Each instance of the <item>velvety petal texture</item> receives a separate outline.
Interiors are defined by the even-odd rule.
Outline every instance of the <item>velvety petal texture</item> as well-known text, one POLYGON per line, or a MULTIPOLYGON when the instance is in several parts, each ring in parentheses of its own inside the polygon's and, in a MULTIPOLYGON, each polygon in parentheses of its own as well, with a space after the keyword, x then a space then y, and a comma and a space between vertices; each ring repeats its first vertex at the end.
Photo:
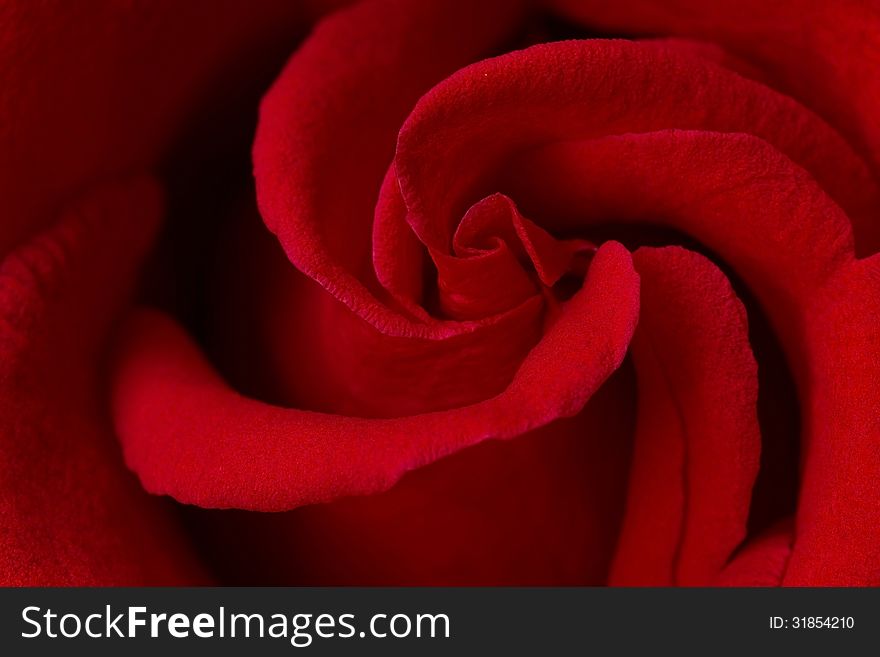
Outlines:
POLYGON ((2 211, 13 218, 0 232, 0 392, 0 542, 5 580, 16 583, 199 583, 212 579, 235 584, 752 586, 880 584, 880 263, 880 78, 880 10, 871 1, 818 2, 574 1, 361 0, 330 13, 297 45, 307 23, 338 3, 243 3, 65 6, 43 31, 60 45, 30 52, 27 37, 40 10, 14 3, 6 7, 0 63, 17 93, 0 92, 3 154, 2 211), (276 75, 228 131, 219 109, 257 69, 276 75), (155 169, 171 191, 164 234, 157 184, 141 179, 109 185, 123 172, 155 169), (117 27, 61 58, 78 36, 67 25, 86 19, 117 27), (194 150, 252 143, 252 170, 194 150), (56 119, 32 79, 44 79, 70 111, 56 119))
POLYGON ((640 322, 632 347, 639 388, 639 408, 627 511, 610 579, 612 584, 671 585, 711 585, 745 537, 751 492, 759 464, 760 434, 756 412, 758 371, 748 344, 745 310, 721 273, 702 257, 674 246, 663 249, 639 249, 634 258, 642 282, 640 322))
POLYGON ((876 71, 880 57, 880 12, 875 0, 857 0, 802 2, 783 0, 769 4, 758 1, 736 2, 724 0, 708 3, 697 0, 671 0, 660 2, 645 0, 627 0, 610 5, 596 0, 548 0, 548 4, 565 15, 592 27, 624 31, 630 34, 661 34, 692 37, 716 43, 763 71, 767 81, 816 109, 827 118, 863 152, 869 155, 876 172, 880 159, 880 129, 875 108, 880 92, 876 71))
POLYGON ((154 244, 164 210, 158 183, 147 178, 128 182, 131 173, 151 168, 170 153, 196 108, 215 95, 217 83, 240 79, 268 44, 295 43, 318 8, 309 3, 263 2, 124 3, 104 1, 86 2, 0 2, 0 315, 0 585, 120 585, 201 584, 213 581, 179 520, 176 505, 149 498, 125 469, 110 420, 106 359, 112 331, 133 295, 140 266, 154 244))
POLYGON ((537 346, 528 354, 507 388, 494 398, 452 410, 392 419, 365 419, 278 408, 240 397, 222 383, 180 329, 165 317, 150 313, 132 319, 121 348, 114 392, 116 420, 128 461, 151 492, 172 494, 176 499, 204 506, 276 511, 347 495, 381 491, 395 482, 403 472, 487 438, 508 438, 557 418, 575 414, 622 360, 638 314, 638 280, 627 251, 611 242, 598 252, 584 285, 537 346))
POLYGON ((102 347, 111 324, 131 286, 135 271, 155 232, 161 208, 157 185, 147 179, 100 188, 69 207, 60 218, 56 227, 9 255, 0 267, 0 519, 0 582, 4 585, 168 585, 203 584, 210 581, 172 513, 170 505, 143 495, 134 478, 122 468, 122 459, 116 450, 104 393, 102 347))

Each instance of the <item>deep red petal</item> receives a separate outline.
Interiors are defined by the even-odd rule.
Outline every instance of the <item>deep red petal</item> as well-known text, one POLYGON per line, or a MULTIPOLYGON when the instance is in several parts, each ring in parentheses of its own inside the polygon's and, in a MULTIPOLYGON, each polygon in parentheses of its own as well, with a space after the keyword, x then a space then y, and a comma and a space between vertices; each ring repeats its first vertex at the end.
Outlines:
POLYGON ((626 0, 612 4, 598 0, 549 0, 548 4, 569 17, 593 28, 616 30, 632 33, 662 34, 695 37, 718 43, 763 70, 773 86, 793 95, 820 112, 860 150, 870 157, 876 172, 880 172, 880 129, 876 109, 880 99, 880 81, 876 73, 880 63, 880 51, 876 46, 880 38, 880 15, 874 2, 859 0, 828 1, 803 3, 796 0, 786 0, 769 3, 760 0, 704 2, 700 0, 626 0))
MULTIPOLYGON (((415 101, 434 83, 479 56, 483 56, 513 37, 522 16, 521 2, 409 1, 384 0, 356 6, 326 19, 296 53, 264 99, 254 147, 254 166, 260 210, 267 227, 275 233, 293 264, 325 287, 330 293, 384 333, 391 335, 440 336, 471 330, 467 325, 431 326, 409 321, 376 301, 372 255, 387 245, 371 245, 373 212, 383 179, 394 154, 397 132, 415 101)), ((422 271, 410 271, 410 276, 420 276, 422 271)))
POLYGON ((856 263, 816 293, 810 321, 806 329, 811 346, 809 397, 805 408, 802 483, 797 515, 794 547, 784 582, 789 585, 874 586, 880 584, 880 545, 877 540, 877 529, 880 523, 880 387, 880 259, 876 256, 856 263))
POLYGON ((703 257, 675 246, 661 249, 639 249, 633 258, 641 279, 640 322, 631 347, 638 380, 638 419, 626 514, 610 582, 621 585, 707 585, 717 576, 745 535, 752 487, 757 473, 761 440, 757 418, 757 369, 748 341, 745 310, 722 273, 703 257))
POLYGON ((244 584, 345 585, 604 585, 622 513, 630 451, 634 400, 631 368, 622 368, 601 388, 580 414, 507 441, 487 441, 408 473, 387 492, 348 498, 277 514, 199 510, 190 516, 227 581, 244 584))
POLYGON ((483 402, 453 410, 389 420, 369 420, 278 408, 238 396, 220 380, 193 344, 175 323, 158 313, 142 313, 129 323, 117 362, 114 390, 114 416, 129 466, 137 472, 148 491, 171 495, 180 501, 209 507, 280 510, 352 494, 365 494, 387 489, 405 472, 485 439, 512 437, 560 417, 577 413, 603 381, 620 365, 636 322, 638 285, 628 254, 620 245, 609 243, 596 254, 583 287, 537 346, 529 354, 504 392, 483 402))
POLYGON ((146 495, 124 466, 105 405, 100 364, 104 356, 103 345, 112 322, 130 289, 136 266, 146 250, 158 221, 160 202, 156 185, 144 180, 99 190, 69 209, 55 228, 10 254, 0 266, 0 585, 173 585, 204 583, 207 579, 166 505, 146 495))
MULTIPOLYGON (((788 97, 713 64, 657 42, 589 40, 543 44, 474 64, 453 74, 421 98, 401 130, 394 163, 410 225, 424 243, 435 250, 448 243, 463 210, 487 193, 498 191, 492 175, 510 159, 525 150, 556 142, 674 129, 745 133, 767 142, 811 174, 826 193, 844 209, 858 230, 875 231, 880 192, 864 162, 830 126, 788 97)), ((516 188, 505 190, 531 220, 544 219, 535 208, 523 208, 516 188)), ((582 178, 582 187, 589 188, 595 184, 591 178, 582 178)), ((549 174, 537 171, 539 180, 553 180, 549 174)))

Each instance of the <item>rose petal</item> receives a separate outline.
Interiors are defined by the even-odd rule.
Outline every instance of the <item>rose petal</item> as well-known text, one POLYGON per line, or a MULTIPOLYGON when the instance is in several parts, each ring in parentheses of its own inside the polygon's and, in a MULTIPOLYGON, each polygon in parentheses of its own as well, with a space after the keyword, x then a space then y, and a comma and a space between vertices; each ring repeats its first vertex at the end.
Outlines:
POLYGON ((642 282, 640 320, 632 346, 639 388, 637 430, 627 509, 610 583, 620 585, 707 585, 715 578, 745 536, 752 486, 757 474, 761 439, 757 419, 757 369, 748 341, 745 311, 723 274, 703 257, 675 246, 661 249, 639 249, 633 257, 642 282))
MULTIPOLYGON (((590 40, 544 44, 476 63, 452 75, 422 97, 402 128, 395 157, 397 176, 412 228, 426 245, 437 250, 447 244, 463 210, 488 192, 499 191, 492 175, 510 158, 525 150, 557 141, 677 129, 748 133, 769 143, 807 171, 847 213, 856 226, 874 226, 880 195, 867 167, 837 133, 815 115, 783 95, 698 58, 687 56, 660 43, 590 40)), ((542 220, 536 209, 523 207, 517 189, 505 190, 529 218, 542 220)))
POLYGON ((431 251, 431 257, 436 266, 439 304, 446 315, 460 319, 485 317, 511 309, 537 295, 541 287, 551 287, 567 272, 578 268, 580 258, 585 269, 588 255, 595 251, 595 246, 583 240, 557 240, 537 225, 521 215, 512 201, 506 196, 495 194, 482 199, 466 212, 453 237, 451 250, 431 251))
POLYGON ((389 335, 358 315, 292 266, 274 238, 263 229, 254 210, 228 239, 211 280, 216 300, 209 354, 235 386, 259 398, 290 407, 364 417, 392 417, 447 409, 476 402, 497 394, 508 385, 522 359, 539 340, 543 329, 543 300, 536 295, 504 313, 452 329, 445 338, 389 335))
POLYGON ((880 545, 877 540, 877 528, 880 524, 880 404, 877 382, 880 378, 880 258, 874 256, 857 262, 841 273, 833 283, 817 291, 811 319, 806 329, 811 348, 809 375, 811 395, 805 409, 803 446, 804 458, 794 546, 784 581, 785 585, 877 586, 880 582, 880 545))
POLYGON ((217 563, 217 571, 229 582, 239 584, 346 585, 604 585, 622 515, 635 405, 631 367, 619 371, 592 397, 583 412, 507 441, 486 441, 404 475, 400 482, 386 492, 342 499, 278 514, 198 510, 190 516, 217 563))
POLYGON ((547 4, 569 17, 593 28, 622 30, 627 33, 668 34, 694 37, 716 42, 765 71, 773 86, 793 95, 816 109, 847 137, 855 147, 869 155, 876 174, 880 169, 880 129, 876 109, 880 99, 880 82, 876 73, 880 63, 880 15, 871 3, 857 1, 801 3, 796 0, 785 0, 769 4, 760 0, 708 2, 697 0, 627 0, 611 4, 598 0, 548 0, 547 4))
POLYGON ((466 325, 427 325, 411 321, 376 302, 372 253, 387 247, 371 244, 372 212, 393 152, 397 131, 417 97, 438 80, 477 57, 485 54, 513 36, 522 15, 521 2, 409 1, 389 0, 366 3, 341 12, 324 21, 293 57, 263 101, 254 148, 254 166, 260 210, 268 228, 276 233, 291 262, 385 334, 438 338, 473 329, 466 325))
POLYGON ((397 132, 411 106, 426 88, 463 64, 498 47, 515 34, 521 14, 517 4, 394 0, 366 3, 326 19, 292 59, 263 101, 254 149, 254 163, 260 209, 267 226, 276 233, 291 262, 328 291, 328 295, 279 270, 259 274, 273 341, 265 347, 277 358, 286 402, 302 407, 369 417, 385 417, 445 409, 476 402, 499 393, 509 382, 519 362, 541 336, 543 302, 538 296, 472 321, 438 321, 414 304, 423 276, 423 258, 412 248, 411 229, 395 232, 396 213, 376 221, 374 244, 370 242, 374 206, 379 195, 378 217, 397 208, 393 186, 379 192, 391 160, 397 132), (386 267, 395 271, 395 280, 408 279, 386 291, 376 279, 389 277, 386 267), (316 319, 304 326, 302 315, 316 319))
POLYGON ((521 205, 529 211, 540 209, 561 226, 583 226, 606 222, 612 216, 619 223, 642 223, 671 227, 699 241, 730 265, 756 295, 779 335, 803 395, 810 394, 805 371, 815 345, 805 343, 804 329, 814 318, 816 293, 854 262, 850 226, 845 215, 804 172, 764 142, 748 135, 677 131, 666 131, 577 142, 561 142, 522 157, 522 167, 512 162, 513 177, 507 184, 518 190, 521 205))
POLYGON ((210 507, 231 507, 259 510, 281 510, 346 495, 372 493, 389 488, 404 472, 491 437, 508 438, 580 410, 592 393, 621 363, 636 320, 638 289, 627 251, 610 242, 596 254, 581 292, 575 295, 541 341, 527 356, 508 387, 498 396, 464 408, 391 420, 368 420, 278 408, 241 397, 224 385, 188 338, 171 320, 157 313, 142 313, 129 323, 117 360, 114 390, 114 417, 127 460, 149 492, 169 494, 180 501, 210 507))
POLYGON ((158 221, 160 202, 156 184, 142 180, 102 189, 70 208, 52 230, 10 254, 0 266, 0 582, 4 585, 176 585, 204 583, 208 580, 166 506, 145 494, 124 467, 103 402, 100 366, 105 337, 123 299, 129 293, 136 266, 147 248, 158 221))
POLYGON ((786 352, 796 381, 801 403, 805 467, 795 531, 795 548, 785 583, 869 584, 877 581, 879 555, 872 532, 878 521, 877 471, 877 405, 870 400, 877 375, 877 279, 874 260, 855 261, 845 216, 803 175, 758 143, 742 136, 712 137, 671 133, 665 136, 611 138, 619 143, 566 145, 550 148, 556 155, 530 162, 545 178, 535 180, 535 190, 528 190, 529 176, 518 178, 520 192, 545 210, 569 213, 578 223, 605 216, 612 208, 616 217, 631 221, 646 216, 690 234, 720 254, 748 284, 768 314, 786 352), (666 144, 664 149, 638 148, 634 145, 644 139, 666 144), (591 180, 596 187, 585 188, 581 180, 591 180), (686 143, 704 145, 691 151, 686 143), (631 142, 632 151, 619 142, 631 142))

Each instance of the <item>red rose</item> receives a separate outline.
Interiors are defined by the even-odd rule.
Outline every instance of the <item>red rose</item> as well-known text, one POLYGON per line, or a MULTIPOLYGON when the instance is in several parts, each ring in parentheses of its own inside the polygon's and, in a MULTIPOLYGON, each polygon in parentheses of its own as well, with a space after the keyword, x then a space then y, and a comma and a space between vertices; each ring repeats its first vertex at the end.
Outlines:
POLYGON ((2 210, 0 285, 0 574, 5 584, 130 584, 187 583, 404 584, 868 585, 880 583, 880 414, 876 381, 880 380, 880 151, 880 6, 872 2, 667 2, 368 0, 330 14, 298 45, 305 27, 329 5, 222 3, 5 4, 0 11, 2 210), (251 140, 256 194, 247 170, 251 140))

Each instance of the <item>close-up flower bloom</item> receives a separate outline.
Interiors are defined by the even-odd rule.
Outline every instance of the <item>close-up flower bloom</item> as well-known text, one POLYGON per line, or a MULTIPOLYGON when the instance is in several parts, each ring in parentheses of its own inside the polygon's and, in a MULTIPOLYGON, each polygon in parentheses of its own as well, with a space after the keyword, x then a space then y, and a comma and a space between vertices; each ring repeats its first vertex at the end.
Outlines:
POLYGON ((386 0, 335 1, 5 0, 0 5, 0 577, 2 585, 359 585, 880 586, 880 4, 874 0, 655 0, 386 0))

